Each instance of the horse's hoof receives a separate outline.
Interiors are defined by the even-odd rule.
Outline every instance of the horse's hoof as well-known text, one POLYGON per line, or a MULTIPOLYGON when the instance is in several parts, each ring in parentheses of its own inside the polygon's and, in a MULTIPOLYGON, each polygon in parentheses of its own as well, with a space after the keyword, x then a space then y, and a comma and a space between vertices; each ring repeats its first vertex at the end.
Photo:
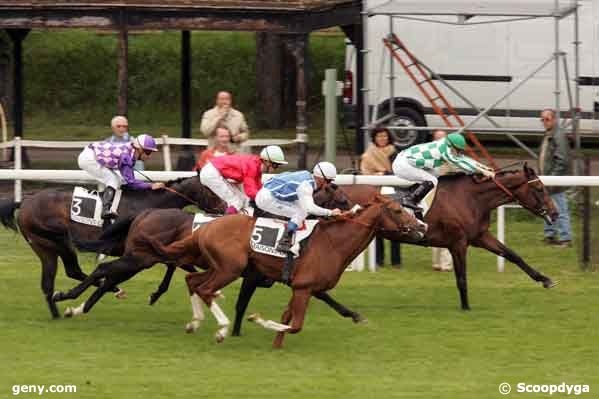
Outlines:
POLYGON ((543 287, 546 288, 552 288, 559 284, 559 282, 558 281, 554 281, 551 279, 547 279, 543 281, 543 287))
POLYGON ((185 327, 185 331, 187 334, 191 334, 196 332, 199 327, 198 323, 190 322, 188 323, 187 323, 185 327))
POLYGON ((356 316, 358 317, 352 318, 352 319, 355 324, 359 324, 363 323, 364 324, 368 323, 368 319, 365 318, 360 315, 356 316))
POLYGON ((52 298, 51 297, 52 302, 57 302, 62 300, 62 296, 63 296, 62 292, 58 291, 57 291, 53 293, 52 298))
POLYGON ((127 298, 127 294, 125 290, 120 289, 114 294, 116 299, 125 299, 127 298))
POLYGON ((214 294, 214 299, 225 299, 225 297, 221 290, 217 290, 214 294))
POLYGON ((150 306, 154 305, 158 298, 154 295, 156 294, 151 294, 149 298, 149 304, 150 306))
POLYGON ((64 317, 69 318, 73 317, 74 313, 73 308, 71 307, 67 307, 64 312, 64 317))
POLYGON ((259 313, 256 313, 249 315, 247 319, 249 321, 254 322, 262 318, 260 314, 259 313))
POLYGON ((216 343, 222 343, 224 341, 225 337, 224 335, 218 332, 215 335, 216 343))

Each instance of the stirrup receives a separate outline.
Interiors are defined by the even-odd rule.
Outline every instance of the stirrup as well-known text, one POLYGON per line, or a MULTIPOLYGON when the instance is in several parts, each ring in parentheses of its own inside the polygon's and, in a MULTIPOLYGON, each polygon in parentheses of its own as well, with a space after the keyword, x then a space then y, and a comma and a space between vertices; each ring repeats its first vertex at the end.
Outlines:
POLYGON ((102 212, 101 217, 104 220, 109 220, 118 218, 118 214, 109 210, 105 212, 102 212))
POLYGON ((277 251, 285 253, 290 251, 292 245, 291 236, 286 234, 281 239, 278 244, 276 248, 277 251))

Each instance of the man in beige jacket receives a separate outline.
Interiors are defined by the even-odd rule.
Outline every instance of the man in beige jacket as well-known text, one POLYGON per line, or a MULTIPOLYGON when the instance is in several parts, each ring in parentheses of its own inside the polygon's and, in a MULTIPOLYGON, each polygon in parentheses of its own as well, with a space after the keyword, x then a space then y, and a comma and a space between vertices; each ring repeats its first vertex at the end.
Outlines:
POLYGON ((216 97, 216 104, 214 108, 204 112, 201 123, 200 129, 204 136, 209 139, 209 147, 213 146, 215 136, 216 128, 220 126, 224 126, 230 131, 233 150, 237 150, 241 144, 248 140, 249 136, 249 130, 243 113, 237 110, 232 107, 232 97, 231 93, 224 91, 220 91, 216 97))

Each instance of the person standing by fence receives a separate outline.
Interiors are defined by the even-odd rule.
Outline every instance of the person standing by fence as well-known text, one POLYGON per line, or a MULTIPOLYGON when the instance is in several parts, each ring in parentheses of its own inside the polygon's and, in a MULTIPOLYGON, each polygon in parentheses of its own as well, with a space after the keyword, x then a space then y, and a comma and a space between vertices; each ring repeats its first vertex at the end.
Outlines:
MULTIPOLYGON (((565 131, 562 129, 557 133, 555 117, 556 115, 554 109, 546 109, 541 112, 541 121, 546 131, 541 145, 539 159, 539 171, 541 175, 548 176, 562 176, 570 174, 570 158, 568 140, 565 131)), ((551 197, 559 211, 559 215, 556 222, 551 225, 545 222, 544 229, 544 243, 562 248, 571 247, 572 238, 569 211, 567 199, 565 192, 568 187, 558 186, 547 187, 551 197)))
MULTIPOLYGON (((107 139, 108 142, 115 143, 129 143, 131 140, 128 130, 129 130, 128 120, 125 116, 117 115, 112 118, 111 122, 112 136, 107 139)), ((143 171, 145 167, 144 161, 138 159, 135 165, 135 169, 143 171)))
MULTIPOLYGON (((360 168, 362 174, 367 175, 393 175, 392 163, 398 152, 393 144, 392 137, 387 129, 381 127, 377 127, 371 133, 372 143, 361 157, 360 168)), ((378 237, 376 239, 376 262, 378 266, 383 266, 385 259, 385 239, 378 237)), ((398 267, 401 263, 400 244, 391 240, 391 265, 398 267)))
POLYGON ((215 138, 216 130, 219 126, 223 126, 227 128, 231 134, 232 149, 237 151, 242 144, 249 139, 249 129, 246 122, 245 115, 232 107, 232 94, 226 91, 220 91, 216 97, 216 103, 214 107, 203 114, 200 129, 204 136, 209 139, 209 146, 213 146, 215 138))

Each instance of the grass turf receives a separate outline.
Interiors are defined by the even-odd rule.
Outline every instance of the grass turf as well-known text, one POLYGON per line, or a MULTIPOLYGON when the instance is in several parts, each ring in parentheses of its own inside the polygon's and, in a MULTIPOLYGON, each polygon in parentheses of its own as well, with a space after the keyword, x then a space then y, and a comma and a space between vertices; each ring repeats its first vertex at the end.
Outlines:
MULTIPOLYGON (((120 302, 108 294, 90 314, 76 319, 51 320, 39 288, 40 269, 38 261, 22 238, 0 230, 0 354, 0 397, 11 397, 13 384, 76 384, 77 394, 48 394, 44 397, 103 398, 243 397, 330 398, 499 398, 499 383, 554 384, 589 384, 592 392, 599 387, 598 347, 599 327, 593 304, 597 294, 597 274, 579 271, 575 249, 556 249, 541 245, 542 222, 517 209, 508 211, 508 243, 532 265, 561 283, 551 291, 542 288, 509 263, 504 273, 496 273, 495 256, 474 248, 469 253, 469 283, 472 312, 460 311, 453 274, 431 272, 430 249, 402 245, 403 267, 400 271, 386 267, 377 273, 345 273, 333 296, 369 319, 367 324, 354 325, 312 299, 303 332, 286 338, 283 351, 270 348, 273 333, 246 322, 241 339, 230 337, 221 345, 214 343, 215 322, 209 314, 197 335, 184 335, 183 326, 190 318, 190 308, 181 271, 175 275, 170 291, 153 307, 147 306, 147 298, 160 281, 164 269, 160 265, 123 285, 130 297, 120 302)), ((259 290, 249 308, 277 321, 291 292, 279 285, 269 290, 259 290)), ((232 318, 239 282, 225 290, 224 311, 232 318)), ((60 265, 56 288, 62 290, 72 287, 60 265)), ((91 269, 92 258, 85 254, 81 259, 86 271, 91 269)), ((542 394, 528 394, 533 398, 550 397, 542 394)), ((73 303, 63 302, 60 309, 73 303)))

